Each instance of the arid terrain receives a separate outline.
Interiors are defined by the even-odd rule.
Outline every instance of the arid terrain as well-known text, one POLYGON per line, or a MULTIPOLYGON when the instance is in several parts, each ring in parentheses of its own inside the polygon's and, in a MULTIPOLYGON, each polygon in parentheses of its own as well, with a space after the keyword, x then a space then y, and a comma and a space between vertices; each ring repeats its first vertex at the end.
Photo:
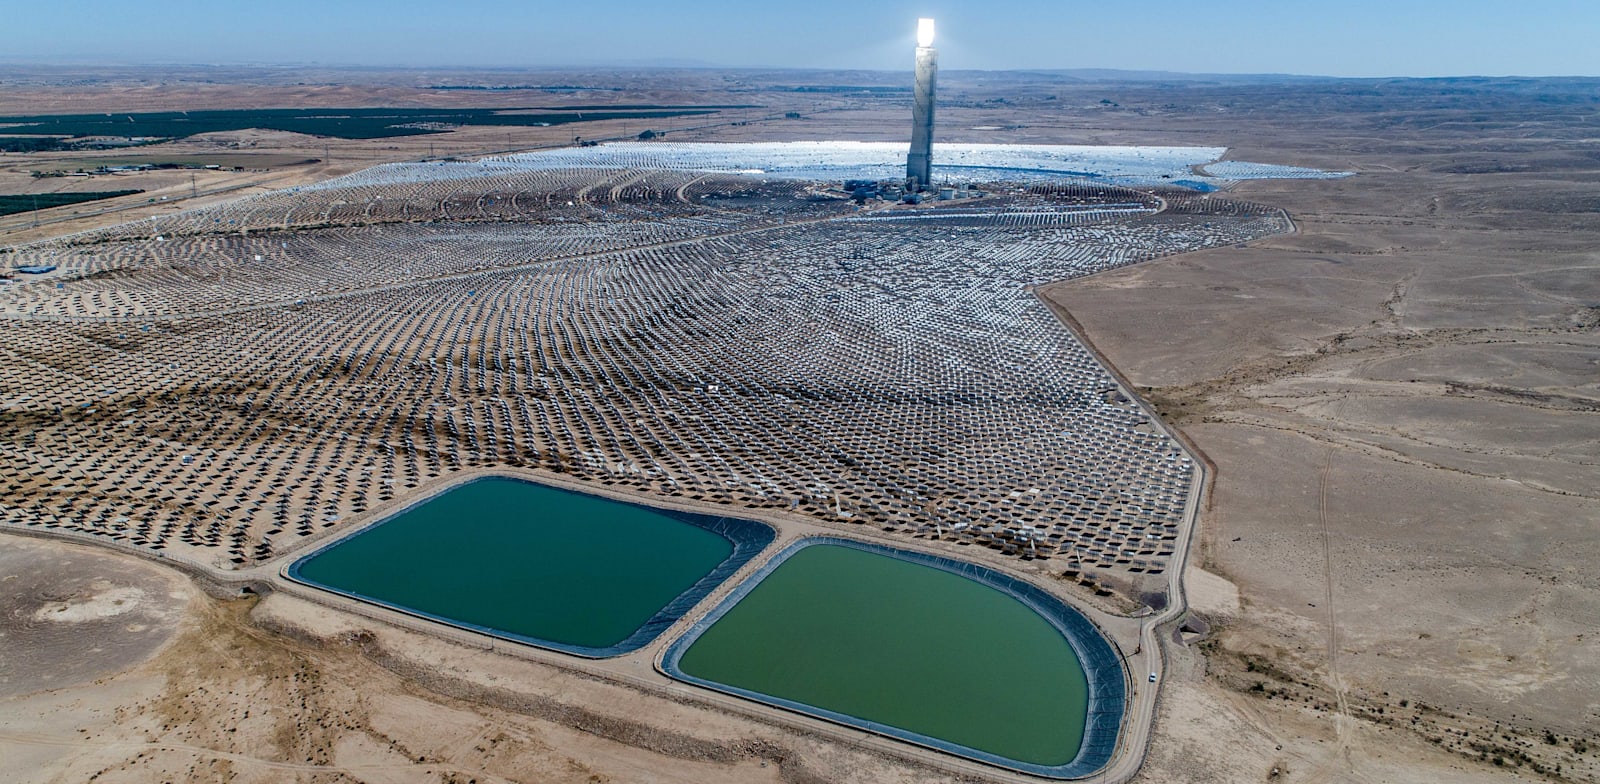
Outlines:
MULTIPOLYGON (((1594 569, 1600 396, 1600 259, 1593 242, 1600 225, 1600 154, 1578 116, 1523 110, 1489 100, 1470 118, 1394 105, 1388 112, 1317 117, 1322 133, 1291 132, 1309 117, 1281 117, 1205 138, 1234 146, 1236 155, 1354 168, 1360 176, 1331 183, 1243 183, 1232 194, 1286 208, 1299 233, 1110 273, 1049 290, 1097 346, 1219 468, 1196 566, 1233 581, 1240 606, 1207 612, 1214 636, 1199 645, 1207 678, 1177 687, 1165 715, 1181 726, 1189 698, 1203 701, 1261 732, 1259 765, 1327 779, 1381 780, 1399 773, 1391 726, 1461 756, 1527 774, 1594 780, 1594 728, 1600 725, 1599 581, 1594 569)), ((1162 768, 1164 744, 1195 750, 1171 724, 1155 746, 1152 773, 1162 768)), ((1203 766, 1182 773, 1188 781, 1204 778, 1203 766)))
MULTIPOLYGON (((1230 158, 1358 172, 1348 180, 1243 182, 1226 196, 1287 210, 1295 232, 1101 273, 1038 291, 1210 462, 1213 478, 1186 578, 1193 621, 1174 633, 1142 781, 1600 781, 1600 539, 1600 249, 1600 147, 1595 82, 1511 80, 1094 82, 1065 75, 951 73, 945 80, 939 136, 957 142, 1225 145, 1230 158)), ((572 669, 464 646, 281 595, 236 597, 124 554, 4 534, 0 583, 0 779, 11 781, 956 781, 879 742, 845 743, 692 695, 664 696, 572 669)), ((0 80, 0 114, 283 106, 518 106, 584 102, 753 103, 762 109, 670 121, 669 140, 903 139, 908 112, 904 96, 784 90, 785 85, 894 84, 892 75, 842 73, 171 73, 38 71, 0 80), (569 94, 422 89, 440 83, 629 85, 629 91, 569 94)), ((148 191, 125 204, 98 202, 0 218, 0 246, 336 175, 381 162, 526 149, 639 133, 612 120, 592 128, 471 128, 440 135, 352 142, 248 130, 120 151, 0 155, 0 193, 65 187, 148 191), (28 172, 85 159, 226 155, 245 171, 165 171, 89 178, 32 178, 28 172)))

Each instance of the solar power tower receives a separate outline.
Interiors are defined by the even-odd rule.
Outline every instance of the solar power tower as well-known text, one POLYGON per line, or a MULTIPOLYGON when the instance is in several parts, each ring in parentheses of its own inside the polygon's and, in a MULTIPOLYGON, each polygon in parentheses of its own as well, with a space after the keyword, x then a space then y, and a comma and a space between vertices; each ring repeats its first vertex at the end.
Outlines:
POLYGON ((923 18, 918 20, 912 139, 907 165, 908 186, 913 186, 918 190, 926 189, 931 183, 931 146, 934 123, 934 112, 937 64, 937 51, 932 46, 934 35, 934 19, 923 18))

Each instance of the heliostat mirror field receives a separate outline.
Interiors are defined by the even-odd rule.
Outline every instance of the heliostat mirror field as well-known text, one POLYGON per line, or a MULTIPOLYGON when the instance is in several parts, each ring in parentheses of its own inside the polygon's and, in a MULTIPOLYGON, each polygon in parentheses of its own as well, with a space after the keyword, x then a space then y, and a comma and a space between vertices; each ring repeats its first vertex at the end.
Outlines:
POLYGON ((1028 288, 1032 285, 1288 230, 1281 211, 1160 184, 1163 173, 1218 156, 1211 148, 1114 148, 1097 158, 1082 147, 951 151, 992 182, 984 196, 906 209, 857 209, 832 182, 804 179, 805 168, 870 172, 869 146, 813 143, 784 146, 622 145, 473 162, 388 165, 337 180, 19 248, 14 257, 62 265, 60 281, 0 291, 8 363, 2 375, 8 523, 96 535, 229 569, 262 562, 441 477, 472 468, 527 467, 668 497, 798 513, 832 524, 868 524, 896 535, 956 538, 1024 558, 1051 555, 1136 577, 1166 570, 1194 481, 1192 462, 1028 288), (794 168, 785 176, 719 171, 744 153, 756 163, 794 168), (1038 169, 1025 185, 1003 179, 1014 168, 1038 169))

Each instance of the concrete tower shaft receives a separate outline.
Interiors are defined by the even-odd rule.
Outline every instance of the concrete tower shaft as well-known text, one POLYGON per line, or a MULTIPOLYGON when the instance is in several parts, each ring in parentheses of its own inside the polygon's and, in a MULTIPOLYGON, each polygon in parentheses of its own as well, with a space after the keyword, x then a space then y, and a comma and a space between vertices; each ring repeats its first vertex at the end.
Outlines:
POLYGON ((931 186, 931 145, 933 135, 937 69, 937 51, 927 44, 916 48, 916 61, 912 139, 907 165, 907 179, 920 188, 931 186))

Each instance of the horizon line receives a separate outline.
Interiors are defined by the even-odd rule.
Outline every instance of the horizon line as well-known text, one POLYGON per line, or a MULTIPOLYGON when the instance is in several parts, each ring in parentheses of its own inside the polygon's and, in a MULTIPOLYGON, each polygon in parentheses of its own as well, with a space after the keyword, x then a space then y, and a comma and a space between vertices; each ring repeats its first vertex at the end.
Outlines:
MULTIPOLYGON (((426 65, 334 63, 314 61, 293 61, 139 62, 104 60, 40 60, 0 56, 0 64, 46 68, 83 67, 141 69, 170 68, 202 69, 231 68, 287 69, 306 68, 355 71, 409 71, 564 72, 576 70, 599 70, 763 72, 910 74, 911 69, 858 67, 828 67, 737 65, 687 62, 676 64, 667 60, 635 63, 622 62, 509 65, 434 64, 426 65)), ((1573 80, 1600 79, 1600 74, 1506 74, 1473 73, 1426 75, 1397 74, 1373 76, 1348 76, 1286 72, 1240 72, 1182 71, 1085 66, 1070 66, 1054 68, 1025 67, 1007 68, 945 68, 942 73, 1016 73, 1051 74, 1092 73, 1129 76, 1128 81, 1136 81, 1140 78, 1183 77, 1194 79, 1221 78, 1286 79, 1317 81, 1367 81, 1473 79, 1573 80)))

